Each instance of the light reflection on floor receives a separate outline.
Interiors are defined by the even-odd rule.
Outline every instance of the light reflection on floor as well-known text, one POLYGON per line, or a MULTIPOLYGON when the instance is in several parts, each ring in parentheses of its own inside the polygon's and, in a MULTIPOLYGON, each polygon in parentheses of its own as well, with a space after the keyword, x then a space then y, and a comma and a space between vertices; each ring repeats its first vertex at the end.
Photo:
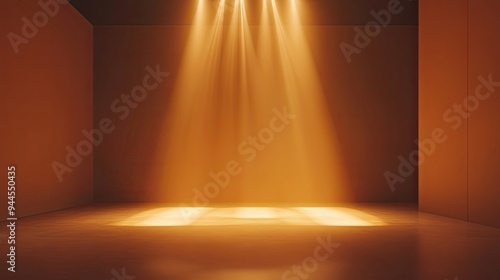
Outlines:
POLYGON ((217 226, 240 225, 264 225, 268 224, 277 225, 310 226, 382 226, 386 224, 383 221, 375 216, 366 213, 362 211, 348 208, 336 207, 251 207, 202 208, 186 207, 161 207, 139 213, 113 224, 117 226, 168 227, 183 226, 217 226))
MULTIPOLYGON (((454 279, 458 276, 459 280, 500 279, 500 271, 496 260, 500 260, 500 230, 420 212, 414 205, 345 204, 335 208, 308 208, 318 216, 333 217, 317 213, 343 213, 350 217, 374 223, 370 216, 374 216, 384 222, 384 226, 304 226, 275 224, 276 217, 288 212, 290 216, 299 215, 289 208, 271 208, 275 218, 269 217, 269 208, 239 210, 232 208, 217 212, 221 215, 212 218, 221 223, 221 219, 238 216, 243 218, 233 218, 241 222, 254 222, 235 226, 193 226, 207 219, 202 216, 190 226, 116 226, 126 221, 131 225, 139 221, 145 222, 147 216, 166 212, 169 217, 177 215, 179 208, 168 208, 159 204, 97 204, 22 218, 17 227, 21 242, 16 245, 19 264, 15 279, 35 279, 39 280, 68 279, 75 280, 112 279, 239 280, 330 280, 334 279, 347 280, 374 279, 394 280, 407 279, 415 280, 454 279), (339 245, 325 261, 318 260, 317 270, 307 269, 310 258, 315 256, 316 249, 320 244, 319 239, 331 241, 339 245), (285 274, 296 266, 312 271, 303 277, 298 274, 285 274), (114 269, 120 276, 113 274, 114 269)), ((7 270, 0 270, 0 279, 10 279, 7 270)), ((0 224, 0 235, 7 232, 6 221, 0 224)))

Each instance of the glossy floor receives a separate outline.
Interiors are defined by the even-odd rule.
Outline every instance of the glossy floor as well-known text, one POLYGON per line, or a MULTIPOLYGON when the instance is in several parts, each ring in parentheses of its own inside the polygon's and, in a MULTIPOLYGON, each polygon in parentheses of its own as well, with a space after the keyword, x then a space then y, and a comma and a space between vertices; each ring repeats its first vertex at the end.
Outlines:
MULTIPOLYGON (((160 205, 119 204, 115 205, 95 205, 43 214, 19 220, 17 228, 17 266, 15 275, 6 272, 6 265, 2 265, 1 279, 132 280, 176 279, 181 280, 306 280, 354 280, 379 279, 460 280, 500 280, 500 229, 478 225, 418 212, 414 206, 402 205, 347 205, 306 209, 276 208, 210 208, 212 214, 200 216, 184 224, 164 222, 174 219, 171 208, 160 205)), ((0 232, 2 235, 0 246, 2 264, 6 262, 5 221, 0 232)))

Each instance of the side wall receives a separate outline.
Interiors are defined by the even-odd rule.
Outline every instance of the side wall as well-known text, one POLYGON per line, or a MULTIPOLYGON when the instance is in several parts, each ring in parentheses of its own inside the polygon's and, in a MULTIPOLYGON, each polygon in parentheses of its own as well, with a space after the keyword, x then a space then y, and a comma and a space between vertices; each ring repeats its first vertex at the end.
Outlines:
POLYGON ((469 123, 469 220, 475 222, 500 227, 500 204, 497 200, 500 196, 500 86, 500 51, 500 16, 500 1, 488 0, 475 1, 469 0, 469 96, 478 96, 480 101, 476 109, 472 111, 469 123), (480 76, 487 80, 490 75, 495 84, 491 86, 486 85, 480 76))
POLYGON ((435 213, 459 219, 467 219, 467 135, 468 125, 465 119, 458 125, 449 122, 449 117, 444 117, 445 113, 449 113, 455 103, 462 103, 467 96, 467 0, 459 0, 433 1, 420 1, 419 42, 419 137, 421 141, 432 138, 432 132, 437 129, 445 132, 447 137, 445 143, 437 143, 433 141, 435 146, 434 152, 430 153, 419 169, 419 202, 421 210, 435 213))
POLYGON ((500 81, 500 56, 497 51, 500 46, 500 34, 497 30, 500 24, 500 20, 497 16, 500 11, 500 2, 491 0, 471 1, 466 0, 454 1, 439 1, 425 0, 420 2, 420 103, 419 130, 421 141, 428 137, 433 129, 440 127, 444 129, 448 137, 445 143, 438 144, 435 153, 420 168, 420 208, 424 211, 493 226, 500 227, 500 205, 496 200, 500 195, 500 157, 498 121, 500 117, 500 88, 496 81, 500 81))
MULTIPOLYGON (((35 0, 2 0, 0 4, 2 14, 0 27, 2 39, 0 45, 0 59, 3 70, 0 80, 2 85, 0 118, 2 130, 0 140, 0 174, 2 182, 7 183, 7 166, 14 165, 16 169, 16 216, 26 216, 86 204, 92 202, 92 154, 84 157, 80 163, 76 162, 71 171, 63 174, 61 183, 52 167, 53 161, 66 165, 67 146, 76 149, 77 144, 86 138, 82 135, 82 129, 92 129, 93 53, 93 26, 70 5, 48 0, 39 2, 52 4, 44 8, 35 0)), ((7 189, 2 189, 0 196, 1 209, 7 209, 7 189)), ((2 210, 0 218, 5 219, 6 212, 2 210)))

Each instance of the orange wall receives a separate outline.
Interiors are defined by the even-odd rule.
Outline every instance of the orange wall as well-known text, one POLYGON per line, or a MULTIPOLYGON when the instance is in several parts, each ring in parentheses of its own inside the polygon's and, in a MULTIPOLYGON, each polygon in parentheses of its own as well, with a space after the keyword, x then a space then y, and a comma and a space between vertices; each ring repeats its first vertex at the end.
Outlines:
POLYGON ((419 36, 419 138, 423 140, 432 137, 432 132, 436 129, 443 129, 449 138, 445 142, 436 144, 435 152, 428 157, 419 168, 419 202, 421 210, 440 214, 459 219, 467 219, 467 123, 465 122, 454 130, 443 117, 444 113, 452 107, 454 103, 461 102, 467 97, 467 0, 450 0, 440 1, 424 0, 419 2, 420 7, 419 36))
POLYGON ((428 136, 432 129, 443 125, 443 114, 455 104, 460 106, 468 97, 469 105, 462 118, 458 113, 448 113, 448 122, 444 121, 449 140, 439 146, 436 153, 420 169, 420 210, 488 225, 500 227, 500 206, 496 200, 500 195, 500 175, 498 171, 500 167, 500 136, 498 128, 500 99, 500 87, 494 86, 490 89, 481 82, 479 76, 488 80, 490 75, 494 82, 500 81, 500 56, 498 52, 500 45, 500 36, 496 30, 500 23, 498 16, 500 9, 500 2, 492 0, 471 1, 465 0, 435 1, 420 1, 420 118, 419 137, 422 139, 428 136))
MULTIPOLYGON (((389 26, 348 65, 339 47, 340 42, 353 42, 355 25, 339 26, 325 25, 321 26, 307 26, 305 30, 308 35, 314 60, 318 69, 325 96, 339 139, 341 155, 346 168, 349 183, 344 186, 331 186, 349 194, 349 201, 364 202, 417 202, 417 172, 398 185, 395 193, 391 191, 384 177, 384 172, 396 170, 399 164, 398 155, 408 155, 415 147, 414 142, 417 138, 417 26, 389 26)), ((155 160, 155 155, 161 151, 162 143, 158 143, 169 99, 173 91, 190 26, 95 26, 95 74, 94 126, 103 118, 112 118, 117 130, 107 136, 94 155, 94 184, 96 201, 131 202, 143 202, 158 201, 174 203, 188 202, 153 195, 161 188, 185 188, 183 197, 193 198, 192 188, 201 186, 167 186, 151 180, 152 168, 169 168, 155 160), (123 93, 130 93, 131 89, 140 84, 145 74, 144 67, 158 65, 171 75, 122 121, 109 107, 123 93)), ((237 202, 227 191, 222 193, 210 202, 216 203, 237 202)), ((285 202, 279 195, 257 201, 262 203, 285 202)), ((334 202, 333 198, 324 197, 324 202, 334 202)), ((186 170, 187 177, 193 170, 186 170)))
MULTIPOLYGON (((491 96, 480 103, 478 108, 473 112, 469 121, 469 221, 500 227, 500 205, 498 201, 500 194, 500 131, 499 127, 500 117, 500 86, 495 86, 491 96)), ((500 82, 500 35, 499 31, 500 21, 500 2, 495 0, 488 0, 474 1, 470 0, 469 6, 469 96, 476 96, 476 89, 481 83, 478 79, 479 75, 487 78, 491 73, 493 82, 500 82)), ((482 87, 478 94, 488 94, 488 88, 482 87)))
MULTIPOLYGON (((1 181, 6 183, 8 164, 16 167, 17 196, 16 207, 18 216, 25 216, 90 203, 92 192, 92 155, 86 157, 81 164, 70 173, 64 174, 61 183, 52 168, 53 161, 64 163, 66 154, 66 146, 75 147, 84 137, 80 131, 92 128, 92 26, 69 4, 61 5, 46 24, 39 22, 38 32, 24 44, 20 45, 17 55, 6 36, 11 32, 21 35, 24 17, 31 21, 35 12, 42 16, 43 10, 34 0, 1 0, 0 5, 2 15, 0 27, 2 36, 0 47, 0 55, 3 72, 0 78, 2 87, 0 118, 1 122, 0 157, 1 181)), ((3 187, 0 196, 0 209, 6 209, 7 189, 3 187)), ((1 210, 0 218, 5 219, 6 212, 1 210)))

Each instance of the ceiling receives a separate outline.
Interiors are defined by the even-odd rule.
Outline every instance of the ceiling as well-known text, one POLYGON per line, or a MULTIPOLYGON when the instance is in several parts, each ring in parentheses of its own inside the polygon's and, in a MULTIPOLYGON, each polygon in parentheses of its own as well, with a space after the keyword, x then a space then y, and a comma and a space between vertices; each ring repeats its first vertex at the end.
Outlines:
MULTIPOLYGON (((198 0, 70 0, 71 4, 86 18, 94 25, 190 25, 198 0)), ((403 11, 399 14, 393 16, 389 25, 418 25, 418 0, 296 0, 303 2, 302 9, 306 10, 307 14, 312 16, 304 17, 303 23, 310 25, 364 25, 374 19, 371 11, 379 11, 387 8, 389 3, 399 1, 403 11)), ((263 0, 246 0, 251 25, 258 23, 258 18, 252 14, 257 15, 263 0)), ((215 10, 218 0, 203 0, 209 3, 208 7, 215 10)), ((277 2, 290 0, 276 0, 277 2)))

